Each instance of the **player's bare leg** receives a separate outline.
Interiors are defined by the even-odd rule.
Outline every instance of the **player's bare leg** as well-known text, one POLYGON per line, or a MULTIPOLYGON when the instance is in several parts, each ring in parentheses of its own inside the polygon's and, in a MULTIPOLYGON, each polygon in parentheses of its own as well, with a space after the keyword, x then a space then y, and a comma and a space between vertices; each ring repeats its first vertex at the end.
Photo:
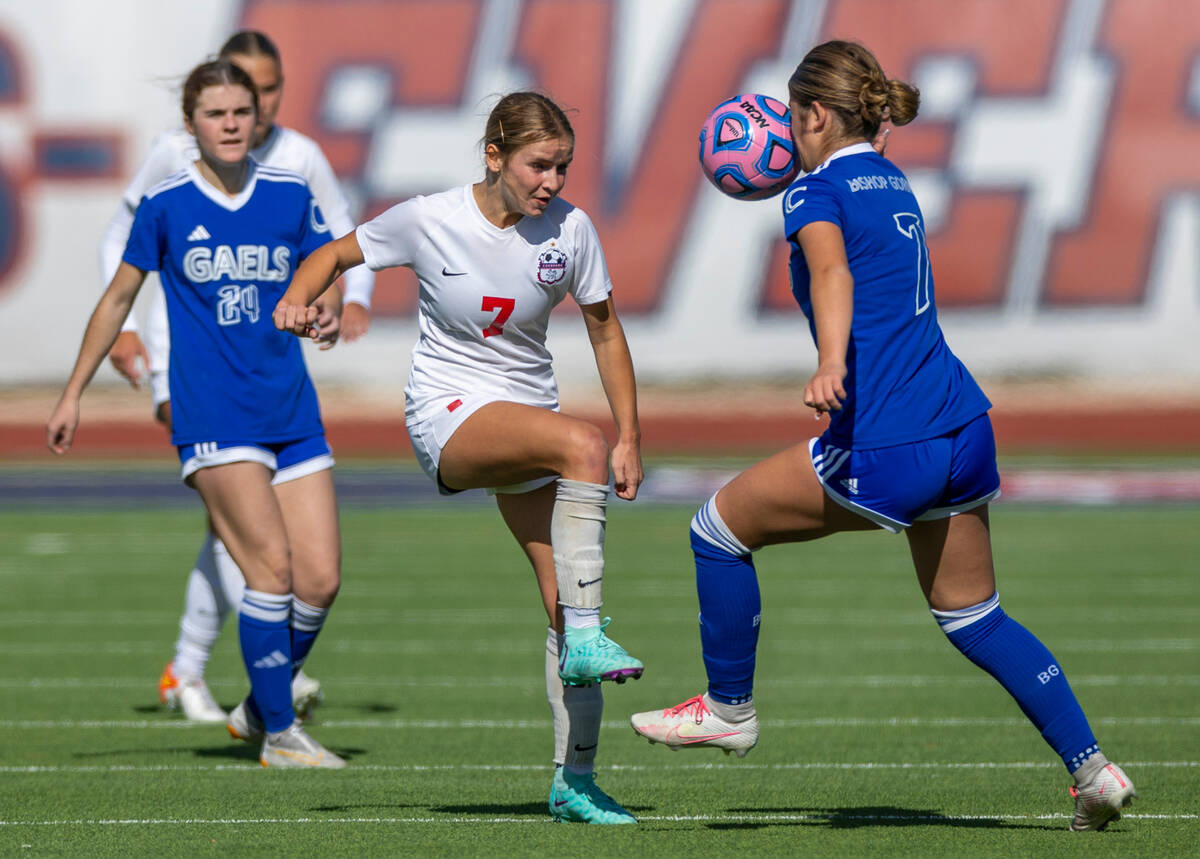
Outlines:
POLYGON ((556 485, 550 484, 521 494, 496 494, 497 502, 503 518, 533 567, 549 623, 545 651, 545 676, 547 695, 554 726, 554 753, 555 775, 551 789, 550 812, 557 819, 578 819, 597 823, 632 822, 633 817, 594 785, 594 761, 597 753, 603 705, 600 683, 581 686, 564 685, 558 671, 563 622, 561 608, 558 603, 554 555, 550 537, 550 523, 556 500, 556 485), (564 769, 582 786, 568 797, 562 790, 568 777, 559 771, 564 769))
POLYGON ((643 665, 604 634, 609 620, 600 618, 604 564, 603 547, 608 489, 608 446, 602 432, 592 424, 545 409, 508 402, 495 402, 485 405, 465 420, 444 446, 439 464, 439 476, 447 486, 458 489, 514 485, 556 474, 559 478, 549 525, 559 603, 563 610, 565 647, 560 657, 559 672, 565 683, 585 684, 601 679, 621 681, 642 675, 643 665))
POLYGON ((802 542, 844 530, 872 530, 878 526, 830 501, 816 477, 806 443, 767 458, 736 477, 703 506, 692 521, 691 534, 701 608, 701 632, 709 689, 675 706, 633 714, 630 724, 639 735, 675 750, 682 748, 714 748, 743 757, 758 742, 759 722, 751 693, 762 604, 751 552, 764 545, 786 542, 802 542))
POLYGON ((303 759, 306 766, 335 766, 341 761, 306 736, 296 735, 296 720, 291 699, 292 665, 292 618, 295 611, 291 551, 285 517, 267 468, 257 462, 237 462, 199 470, 191 478, 204 500, 216 533, 222 538, 245 577, 247 585, 239 612, 239 630, 244 660, 251 683, 251 696, 231 714, 227 726, 236 739, 257 740, 256 732, 243 733, 241 729, 261 725, 264 748, 260 758, 266 765, 279 766, 303 759))
POLYGON ((1070 789, 1076 808, 1069 828, 1079 831, 1104 829, 1138 795, 1129 777, 1104 756, 1055 656, 1031 633, 1007 615, 1001 607, 995 584, 988 509, 986 504, 948 518, 914 523, 907 533, 918 580, 934 616, 952 644, 977 665, 993 676, 1011 695, 1051 747, 1058 753, 1076 782, 1070 789))
POLYGON ((323 699, 321 685, 303 672, 303 666, 340 587, 341 550, 336 497, 331 470, 326 469, 297 479, 275 484, 275 492, 283 512, 292 554, 293 578, 292 633, 293 657, 292 702, 297 718, 308 719, 323 699))

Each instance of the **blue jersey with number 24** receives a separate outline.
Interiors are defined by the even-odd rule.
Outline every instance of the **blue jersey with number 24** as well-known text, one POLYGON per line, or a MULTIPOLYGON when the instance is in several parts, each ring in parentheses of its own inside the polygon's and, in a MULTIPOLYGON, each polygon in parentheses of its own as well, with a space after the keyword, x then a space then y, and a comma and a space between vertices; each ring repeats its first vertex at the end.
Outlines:
POLYGON ((176 446, 204 442, 282 442, 323 433, 316 394, 306 369, 299 339, 274 327, 271 314, 301 260, 330 239, 329 231, 306 183, 297 174, 252 163, 244 190, 232 199, 214 188, 191 165, 150 190, 139 205, 123 259, 142 271, 159 270, 167 305, 171 344, 168 376, 172 403, 172 441, 176 446))
POLYGON ((854 286, 853 316, 847 355, 846 397, 841 411, 831 412, 830 435, 834 443, 852 449, 878 448, 936 437, 963 426, 990 408, 988 399, 945 342, 937 319, 932 273, 920 209, 903 173, 864 142, 838 150, 816 170, 795 180, 783 197, 785 232, 791 247, 790 268, 793 294, 810 322, 810 332, 816 341, 810 293, 811 276, 796 235, 803 226, 818 221, 833 223, 841 229, 854 286))

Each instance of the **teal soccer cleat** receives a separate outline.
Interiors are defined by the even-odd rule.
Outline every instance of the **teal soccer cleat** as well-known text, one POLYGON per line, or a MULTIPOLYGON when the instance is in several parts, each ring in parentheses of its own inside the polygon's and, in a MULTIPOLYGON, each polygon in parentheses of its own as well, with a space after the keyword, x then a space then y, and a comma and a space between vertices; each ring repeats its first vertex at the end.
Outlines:
POLYGON ((576 774, 560 766, 556 768, 549 799, 550 813, 556 822, 581 822, 593 824, 633 824, 637 822, 635 817, 596 785, 594 773, 576 774))
POLYGON ((645 667, 641 661, 631 656, 619 645, 606 636, 604 632, 612 618, 605 618, 600 626, 584 628, 567 627, 558 667, 558 675, 565 685, 582 686, 608 679, 620 683, 630 678, 638 679, 642 674, 645 667))

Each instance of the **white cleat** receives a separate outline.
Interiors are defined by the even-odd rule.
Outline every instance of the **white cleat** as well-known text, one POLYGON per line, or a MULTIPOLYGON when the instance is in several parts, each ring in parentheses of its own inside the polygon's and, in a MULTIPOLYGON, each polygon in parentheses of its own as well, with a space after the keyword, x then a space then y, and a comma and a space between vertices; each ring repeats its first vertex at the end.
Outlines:
POLYGON ((651 744, 662 743, 676 751, 682 748, 712 747, 722 749, 726 755, 732 752, 742 759, 756 744, 758 736, 758 722, 756 714, 738 722, 728 722, 710 711, 704 695, 700 695, 665 710, 636 713, 631 718, 631 725, 638 734, 648 739, 651 744))
POLYGON ((180 678, 179 685, 176 690, 177 705, 186 719, 195 722, 214 724, 226 723, 228 715, 216 702, 203 678, 180 678))
POLYGON ((292 689, 293 709, 297 718, 307 720, 311 717, 315 709, 323 701, 323 692, 320 682, 300 670, 292 679, 292 689))
POLYGON ((228 715, 226 725, 229 734, 235 739, 250 743, 262 741, 265 736, 265 724, 253 714, 247 705, 247 699, 239 703, 228 715))
POLYGON ((1110 762, 1099 752, 1086 762, 1076 775, 1077 781, 1069 790, 1075 801, 1075 812, 1069 828, 1074 831, 1103 830, 1109 823, 1120 819, 1120 810, 1130 805, 1133 798, 1138 796, 1133 784, 1120 767, 1110 762), (1081 778, 1080 772, 1086 771, 1081 778))
POLYGON ((264 767, 287 768, 321 768, 340 769, 346 767, 346 762, 341 758, 318 743, 305 732, 298 720, 285 731, 266 735, 259 760, 264 767))

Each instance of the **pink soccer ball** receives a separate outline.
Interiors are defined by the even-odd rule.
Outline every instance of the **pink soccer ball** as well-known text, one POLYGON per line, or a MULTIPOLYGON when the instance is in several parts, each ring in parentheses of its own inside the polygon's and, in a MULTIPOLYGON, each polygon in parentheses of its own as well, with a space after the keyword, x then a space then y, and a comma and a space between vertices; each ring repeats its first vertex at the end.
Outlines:
POLYGON ((736 96, 721 103, 713 110, 701 128, 699 136, 699 159, 705 174, 720 191, 733 198, 743 200, 759 200, 778 194, 790 184, 799 171, 790 130, 790 114, 786 105, 775 99, 761 94, 748 93, 736 96))

